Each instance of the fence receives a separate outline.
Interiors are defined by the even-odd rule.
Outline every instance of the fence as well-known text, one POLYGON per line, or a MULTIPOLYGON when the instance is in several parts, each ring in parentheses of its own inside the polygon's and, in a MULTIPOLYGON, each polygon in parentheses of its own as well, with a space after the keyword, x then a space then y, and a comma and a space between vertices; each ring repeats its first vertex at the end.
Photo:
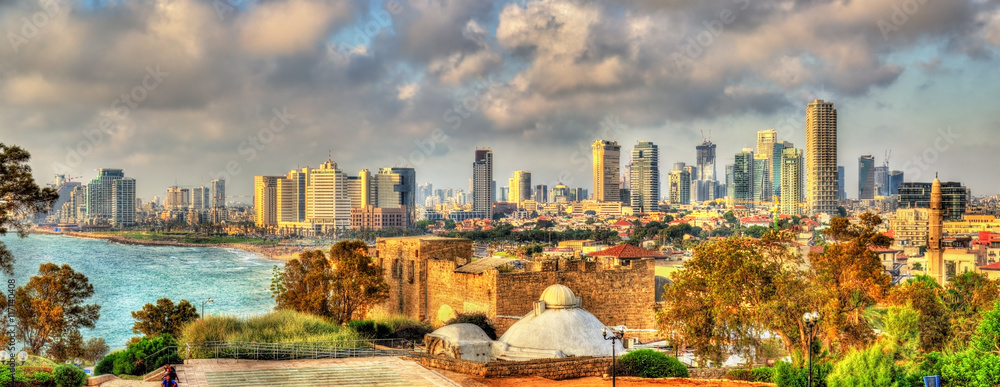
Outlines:
POLYGON ((291 343, 220 342, 187 343, 185 350, 187 359, 212 358, 248 359, 257 360, 285 360, 364 357, 393 356, 407 356, 414 348, 414 344, 408 340, 400 339, 378 339, 376 340, 356 340, 325 342, 291 343))

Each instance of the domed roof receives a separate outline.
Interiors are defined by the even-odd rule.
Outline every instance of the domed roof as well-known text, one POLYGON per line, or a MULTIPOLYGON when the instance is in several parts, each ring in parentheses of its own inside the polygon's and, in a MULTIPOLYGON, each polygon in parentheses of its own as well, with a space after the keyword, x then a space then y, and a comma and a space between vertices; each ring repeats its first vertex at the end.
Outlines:
POLYGON ((554 284, 545 289, 541 295, 540 300, 545 302, 545 307, 548 309, 557 309, 574 308, 578 306, 578 299, 570 288, 559 284, 554 284))
MULTIPOLYGON (((601 332, 605 325, 592 314, 581 308, 570 308, 566 309, 548 309, 540 314, 530 313, 511 326, 497 341, 504 343, 511 347, 526 349, 557 351, 569 356, 590 356, 599 357, 612 355, 612 343, 604 339, 601 332)), ((619 341, 615 341, 615 352, 620 354, 625 350, 619 341)))
POLYGON ((484 331, 479 326, 468 323, 458 323, 444 326, 432 332, 431 335, 442 337, 454 343, 463 342, 488 342, 492 341, 484 331))

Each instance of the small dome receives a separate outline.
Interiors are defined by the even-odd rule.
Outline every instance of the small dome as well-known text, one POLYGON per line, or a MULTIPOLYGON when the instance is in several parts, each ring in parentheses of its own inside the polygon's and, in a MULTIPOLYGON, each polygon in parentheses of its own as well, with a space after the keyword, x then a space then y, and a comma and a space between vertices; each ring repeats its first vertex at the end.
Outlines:
POLYGON ((545 302, 545 307, 548 309, 557 309, 574 308, 578 306, 578 300, 577 298, 571 289, 563 285, 557 284, 550 286, 544 290, 540 298, 540 300, 545 302))

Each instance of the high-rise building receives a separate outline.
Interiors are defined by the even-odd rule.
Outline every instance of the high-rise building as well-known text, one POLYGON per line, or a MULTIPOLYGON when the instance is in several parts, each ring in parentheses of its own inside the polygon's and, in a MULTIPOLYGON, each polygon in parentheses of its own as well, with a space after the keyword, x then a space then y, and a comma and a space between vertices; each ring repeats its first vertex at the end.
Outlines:
POLYGON ((874 158, 870 155, 864 155, 859 158, 859 192, 858 200, 874 199, 875 193, 875 171, 874 158))
MULTIPOLYGON (((938 182, 939 188, 941 192, 941 206, 943 219, 947 221, 956 221, 961 220, 966 211, 971 193, 968 187, 964 187, 960 182, 946 182, 942 183, 938 182)), ((933 183, 911 182, 903 182, 899 189, 899 209, 918 208, 930 208, 933 188, 933 183)))
POLYGON ((553 202, 558 203, 565 203, 571 201, 570 196, 570 190, 565 184, 559 183, 552 189, 552 198, 553 202))
POLYGON ((701 144, 696 147, 696 175, 692 176, 693 184, 695 188, 692 193, 693 198, 699 202, 713 200, 720 196, 716 192, 718 185, 716 174, 716 145, 706 139, 701 144))
POLYGON ((307 190, 311 168, 306 167, 299 170, 293 170, 288 173, 286 177, 280 178, 276 184, 276 217, 278 222, 297 223, 306 221, 306 198, 307 190))
POLYGON ((876 166, 874 169, 874 191, 876 196, 889 196, 889 171, 888 166, 884 165, 880 166, 876 166))
POLYGON ((164 205, 165 210, 170 211, 175 211, 186 210, 190 205, 182 188, 177 186, 172 186, 167 188, 167 192, 164 205))
POLYGON ((517 170, 519 171, 514 171, 513 177, 509 179, 509 202, 518 204, 520 206, 523 202, 532 198, 531 175, 530 171, 517 170))
POLYGON ((113 217, 113 181, 124 178, 124 173, 122 169, 117 169, 103 168, 98 170, 98 175, 88 183, 87 196, 87 218, 93 222, 110 222, 113 217))
POLYGON ((593 175, 594 199, 599 202, 617 202, 621 200, 620 195, 619 179, 620 167, 620 147, 616 141, 598 140, 592 144, 593 156, 593 175))
POLYGON ((736 154, 734 160, 732 178, 733 191, 732 200, 738 204, 744 204, 749 208, 753 208, 754 192, 754 154, 752 148, 744 148, 742 152, 736 154))
POLYGON ((226 198, 225 179, 215 179, 210 182, 211 192, 211 203, 210 208, 215 209, 221 209, 226 207, 226 198))
MULTIPOLYGON (((357 208, 361 208, 377 204, 377 178, 371 174, 371 172, 367 169, 363 169, 359 171, 360 189, 361 187, 360 198, 361 202, 357 208)), ((432 186, 427 182, 427 189, 431 190, 432 186)))
POLYGON ((769 180, 772 162, 766 155, 754 154, 753 167, 753 200, 756 202, 772 202, 772 189, 773 185, 771 180, 769 180))
POLYGON ((815 100, 808 104, 806 111, 806 147, 805 151, 807 180, 806 207, 808 214, 813 215, 821 213, 833 214, 837 212, 838 197, 837 158, 837 112, 833 103, 821 100, 815 100))
POLYGON ((254 221, 257 227, 270 227, 277 226, 277 183, 281 176, 254 176, 254 208, 255 212, 254 221))
POLYGON ((685 163, 681 162, 676 162, 669 174, 668 180, 669 190, 669 200, 672 205, 680 204, 685 205, 690 204, 690 198, 691 176, 689 171, 685 170, 685 163))
POLYGON ((538 203, 548 203, 548 185, 540 184, 542 185, 536 185, 534 191, 532 198, 538 203))
POLYGON ((803 165, 802 150, 790 147, 783 149, 780 160, 781 164, 781 172, 780 213, 787 215, 800 215, 800 204, 803 192, 802 187, 803 165))
POLYGON ((306 220, 323 232, 328 232, 335 229, 345 229, 350 227, 350 209, 351 205, 347 187, 347 175, 338 167, 336 162, 329 159, 316 169, 310 170, 306 192, 306 220))
POLYGON ((109 223, 116 227, 124 227, 136 225, 136 180, 129 177, 122 177, 124 178, 112 180, 112 199, 111 197, 112 215, 109 223))
POLYGON ((408 225, 412 225, 416 220, 416 182, 415 169, 410 167, 385 167, 380 169, 376 178, 378 199, 376 207, 383 208, 396 208, 405 207, 407 215, 406 221, 408 225))
POLYGON ((649 141, 642 141, 633 147, 630 165, 631 175, 629 179, 631 183, 630 190, 630 204, 635 213, 646 213, 659 211, 658 203, 660 196, 660 175, 658 166, 659 160, 658 146, 649 141))
POLYGON ((210 192, 208 188, 204 186, 195 187, 191 190, 192 194, 192 199, 190 208, 197 210, 207 209, 210 202, 210 192))
POLYGON ((845 186, 846 179, 845 170, 845 166, 837 166, 837 171, 838 187, 837 185, 838 193, 838 200, 846 200, 847 196, 845 186))
POLYGON ((731 199, 735 199, 735 164, 727 164, 725 168, 726 178, 726 185, 725 183, 726 190, 726 194, 725 196, 731 199))
POLYGON ((904 180, 904 175, 903 171, 894 170, 889 173, 889 195, 899 195, 899 189, 902 184, 904 180))
POLYGON ((492 219, 492 211, 494 195, 493 189, 494 185, 493 172, 493 151, 489 148, 476 148, 473 166, 472 193, 473 199, 473 209, 476 213, 475 216, 488 219, 492 219))
MULTIPOLYGON (((755 157, 757 159, 766 160, 766 167, 762 167, 758 168, 759 172, 767 174, 765 175, 755 175, 755 178, 761 182, 760 187, 764 189, 763 184, 768 185, 766 192, 754 190, 758 197, 763 197, 762 201, 770 201, 770 196, 774 190, 774 173, 773 175, 775 160, 776 146, 778 143, 776 130, 772 129, 762 130, 757 132, 757 139, 755 157)), ((780 157, 780 151, 777 151, 778 157, 780 157)))
POLYGON ((778 197, 780 200, 781 194, 781 185, 782 173, 781 169, 782 165, 782 157, 784 149, 790 149, 795 147, 792 143, 785 141, 779 141, 774 144, 772 158, 772 168, 770 172, 772 183, 772 195, 778 197))

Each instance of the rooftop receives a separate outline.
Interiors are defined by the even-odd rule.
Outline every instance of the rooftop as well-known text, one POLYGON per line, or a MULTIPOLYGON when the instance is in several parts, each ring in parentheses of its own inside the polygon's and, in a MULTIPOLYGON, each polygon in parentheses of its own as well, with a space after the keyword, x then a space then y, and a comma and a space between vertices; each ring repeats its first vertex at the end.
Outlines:
POLYGON ((458 273, 481 274, 487 270, 492 269, 518 261, 517 259, 513 259, 497 257, 490 257, 479 259, 455 269, 454 272, 458 273))
POLYGON ((628 244, 622 244, 617 246, 600 251, 588 254, 591 256, 612 256, 621 259, 648 258, 661 258, 666 256, 658 252, 649 250, 628 244))

